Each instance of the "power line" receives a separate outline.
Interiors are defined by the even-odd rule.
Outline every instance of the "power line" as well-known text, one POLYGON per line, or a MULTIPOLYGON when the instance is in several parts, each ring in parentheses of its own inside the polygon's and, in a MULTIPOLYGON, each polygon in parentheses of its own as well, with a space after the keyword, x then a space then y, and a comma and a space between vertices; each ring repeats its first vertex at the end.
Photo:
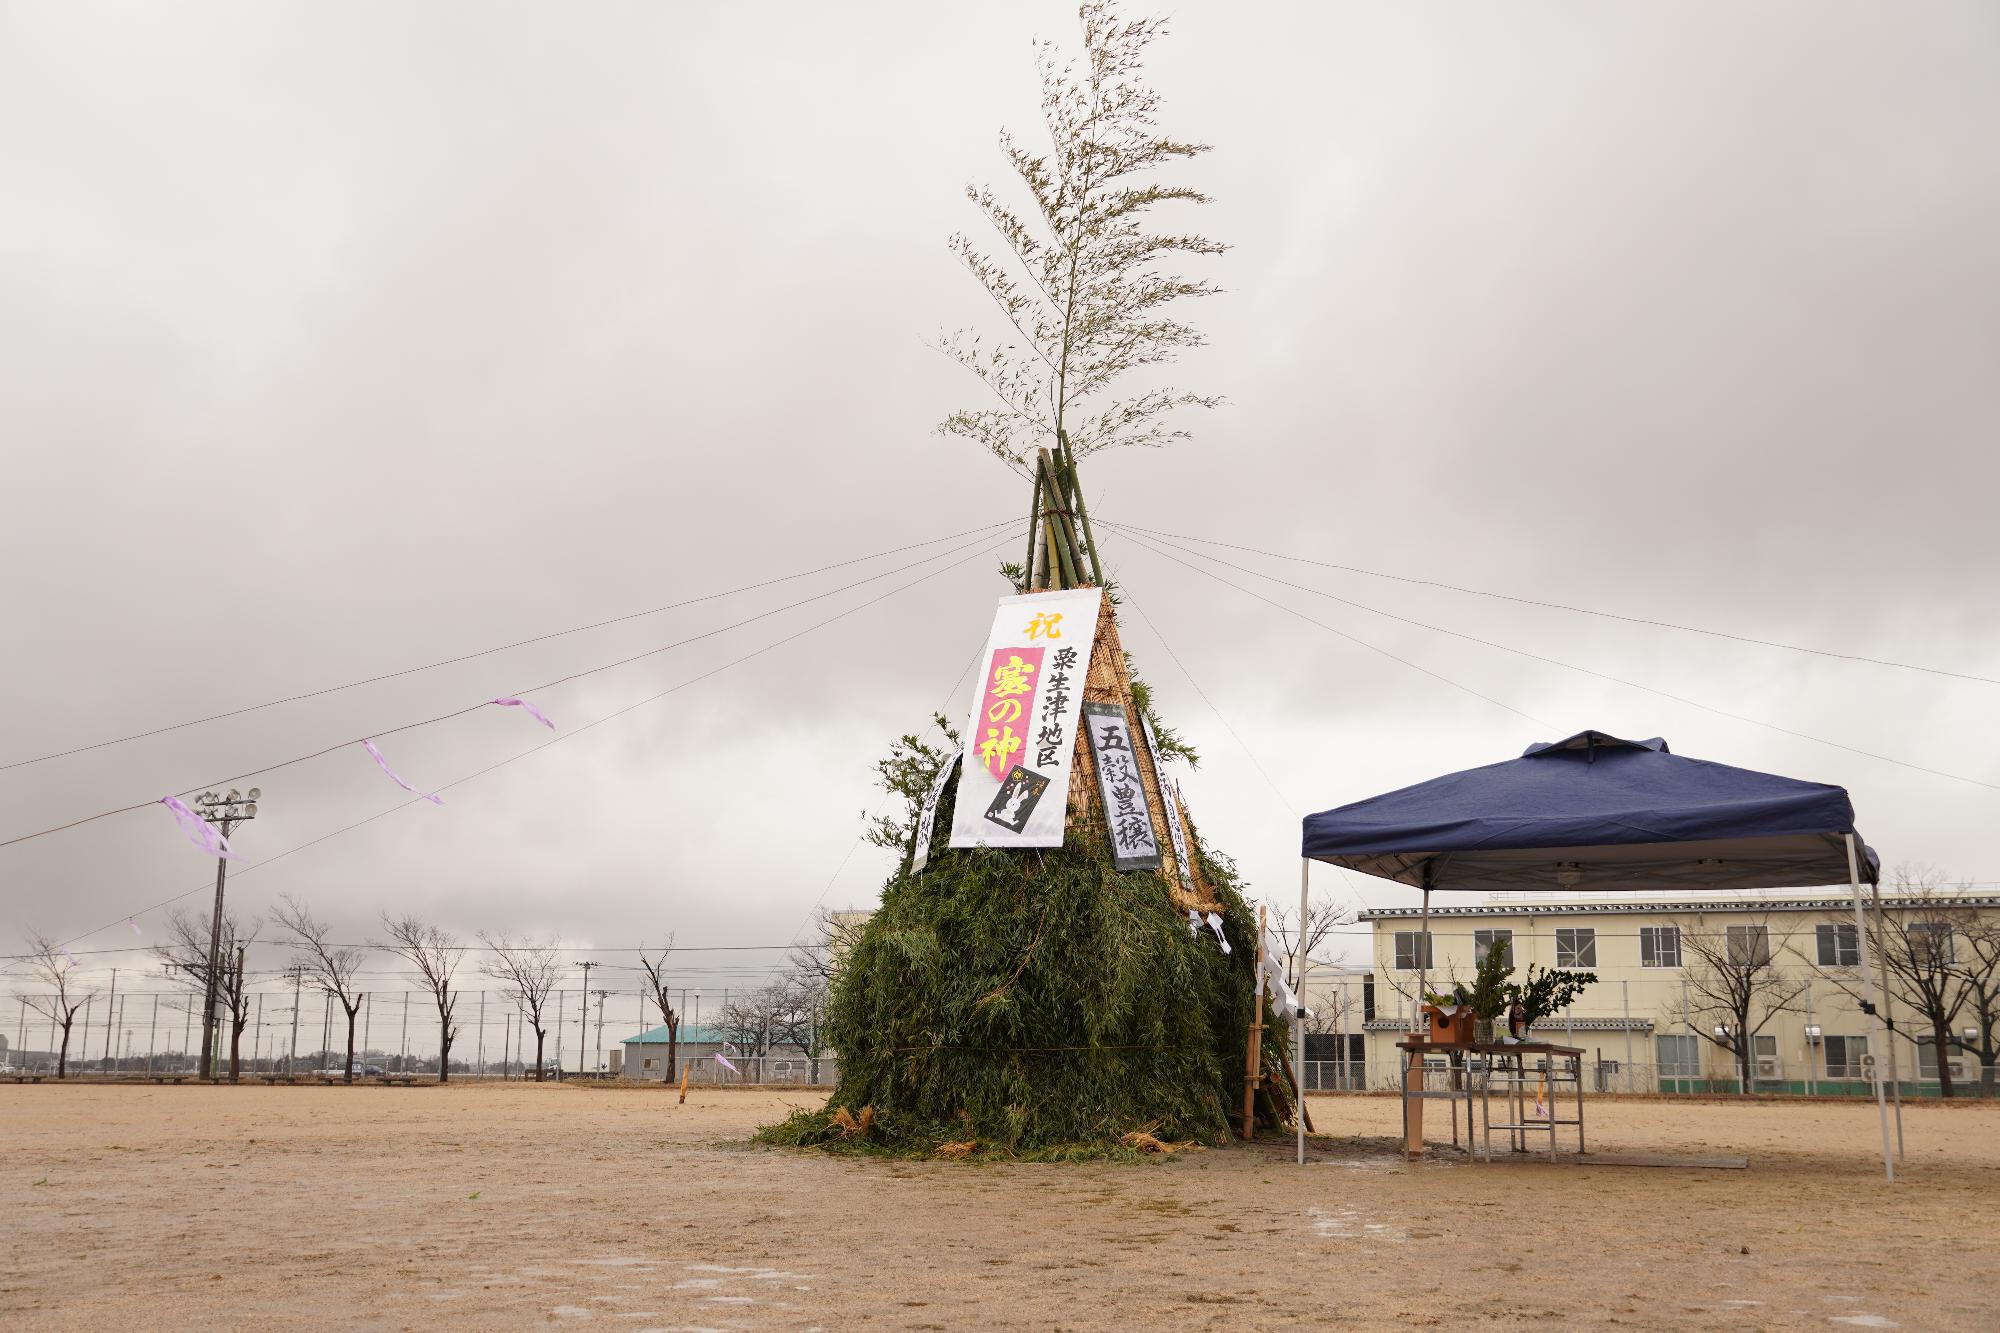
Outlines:
POLYGON ((682 601, 525 638, 484 649, 336 685, 311 690, 202 717, 0 765, 0 772, 118 745, 274 707, 315 698, 468 661, 518 648, 769 587, 894 554, 934 545, 1016 523, 1013 518, 929 540, 891 548, 717 592, 696 596, 682 601))
MULTIPOLYGON (((1296 818, 1303 818, 1302 813, 1277 785, 1260 760, 1194 677, 1165 636, 1133 596, 1127 585, 1123 601, 1131 605, 1194 690, 1236 742, 1272 791, 1296 818)), ((1358 905, 1361 901, 1354 873, 1343 866, 1335 866, 1336 870, 1346 879, 1358 905)))
MULTIPOLYGON (((1669 691, 1534 652, 1401 615, 1200 552, 1161 543, 1185 554, 1398 622, 1540 662, 1655 695, 1712 714, 1923 773, 1999 791, 1999 784, 1906 761, 1710 705, 1669 691)), ((1171 560, 1176 558, 1155 548, 1154 553, 1171 560)), ((1120 534, 1127 540, 1138 542, 1129 531, 1120 534)), ((1226 583, 1207 570, 1197 570, 1226 583)), ((1177 559, 1185 568, 1197 568, 1177 559)), ((1252 596, 1258 595, 1229 583, 1252 596)))
MULTIPOLYGON (((969 549, 983 546, 988 538, 983 535, 975 541, 863 578, 667 644, 514 691, 518 697, 565 684, 719 635, 744 626, 969 549)), ((483 701, 427 718, 341 740, 332 745, 180 791, 177 796, 220 787, 317 759, 368 739, 398 734, 467 715, 490 706, 490 701, 483 701)), ((158 800, 148 800, 104 811, 1 841, 0 847, 11 846, 113 816, 151 808, 158 800)))
MULTIPOLYGON (((597 726, 777 648, 987 554, 1002 552, 1006 546, 987 547, 983 548, 712 669, 593 720, 497 762, 439 786, 438 791, 451 789, 571 738, 597 726)), ((397 804, 375 814, 239 869, 238 877, 389 815, 423 802, 419 796, 397 804)), ((110 922, 61 943, 61 949, 94 935, 208 889, 206 883, 134 912, 123 913, 110 922)))
POLYGON ((1369 641, 1329 625, 1291 607, 1228 580, 1208 570, 1178 559, 1124 531, 1119 534, 1123 540, 1202 575, 1346 640, 1531 722, 1547 727, 1553 724, 1398 655, 1369 641))
POLYGON ((1244 545, 1156 530, 1094 516, 1098 525, 1126 529, 1156 537, 1180 540, 1382 579, 1526 605, 1717 638, 1811 655, 1943 676, 1973 682, 2000 685, 1999 678, 1764 639, 1723 631, 1491 591, 1270 551, 1244 545))

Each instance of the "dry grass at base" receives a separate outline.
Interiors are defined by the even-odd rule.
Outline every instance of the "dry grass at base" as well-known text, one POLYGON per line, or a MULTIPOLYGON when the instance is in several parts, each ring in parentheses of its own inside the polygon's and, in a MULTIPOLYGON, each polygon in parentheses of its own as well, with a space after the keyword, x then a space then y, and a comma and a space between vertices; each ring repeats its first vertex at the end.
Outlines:
POLYGON ((1893 1190, 1881 1184, 1874 1106, 1823 1102, 1587 1102, 1594 1151, 1748 1154, 1749 1171, 1635 1170, 1401 1161, 1395 1150, 1400 1105, 1394 1097, 1315 1097, 1312 1166, 1292 1166, 1289 1140, 1083 1165, 837 1156, 749 1147, 752 1130, 816 1099, 807 1094, 692 1088, 687 1104, 591 1085, 456 1084, 412 1094, 408 1089, 0 1086, 1 1322, 11 1329, 251 1329, 332 1326, 510 1329, 587 1322, 616 1328, 1077 1327, 1257 1328, 1463 1326, 1990 1329, 2000 1258, 1987 1222, 2000 1208, 2000 1106, 1905 1105, 1909 1157, 1893 1190))

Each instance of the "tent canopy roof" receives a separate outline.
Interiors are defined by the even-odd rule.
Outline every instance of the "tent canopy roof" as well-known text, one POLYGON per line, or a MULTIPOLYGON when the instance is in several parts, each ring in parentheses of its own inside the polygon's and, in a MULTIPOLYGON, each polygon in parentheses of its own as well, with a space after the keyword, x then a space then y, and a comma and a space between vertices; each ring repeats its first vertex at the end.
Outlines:
MULTIPOLYGON (((1634 741, 1590 730, 1561 741, 1532 745, 1518 758, 1458 772, 1304 818, 1302 855, 1419 887, 1447 890, 1628 891, 1820 886, 1848 881, 1845 834, 1856 833, 1851 802, 1845 789, 1673 755, 1662 738, 1634 741)), ((1860 867, 1864 879, 1876 879, 1877 858, 1867 850, 1860 867)))

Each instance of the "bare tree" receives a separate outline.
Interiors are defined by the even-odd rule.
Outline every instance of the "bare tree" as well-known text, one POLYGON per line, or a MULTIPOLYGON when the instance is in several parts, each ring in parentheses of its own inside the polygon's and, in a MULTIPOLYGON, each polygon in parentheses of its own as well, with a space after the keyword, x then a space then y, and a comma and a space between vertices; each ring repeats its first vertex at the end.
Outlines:
MULTIPOLYGON (((256 940, 262 924, 254 918, 246 925, 225 910, 219 937, 221 946, 216 961, 217 980, 212 992, 223 1002, 230 1019, 230 1082, 240 1081, 240 1044, 249 1019, 249 1001, 245 981, 244 961, 248 946, 256 940)), ((154 945, 152 951, 168 973, 205 1001, 209 992, 211 913, 196 915, 176 910, 169 913, 166 943, 154 945)))
POLYGON ((299 956, 302 965, 314 984, 324 993, 338 1002, 346 1016, 346 1048, 344 1072, 347 1083, 353 1080, 356 1022, 364 997, 355 980, 364 956, 362 950, 338 946, 329 942, 330 927, 313 917, 304 903, 286 894, 274 914, 278 926, 291 936, 291 947, 299 956))
MULTIPOLYGON (((1945 884, 1944 876, 1934 869, 1904 865, 1894 869, 1892 890, 1896 903, 1878 915, 1871 936, 1896 1003, 1913 1010, 1930 1037, 1937 1062, 1941 1097, 1951 1098, 1956 1094, 1948 1053, 1953 1046, 1964 1046, 1954 1028, 1971 995, 1966 973, 1955 960, 1955 946, 1977 922, 1977 914, 1968 910, 1945 884)), ((1867 982, 1859 973, 1857 948, 1855 965, 1820 964, 1819 975, 1859 1003, 1866 1000, 1867 982)))
POLYGON ((385 912, 381 920, 389 941, 382 946, 414 966, 431 997, 440 1018, 439 1082, 447 1082, 449 1074, 449 1051, 458 1031, 452 1019, 459 996, 453 985, 456 971, 463 955, 457 938, 437 925, 410 914, 394 917, 385 912))
POLYGON ((939 348, 981 380, 997 405, 953 412, 938 430, 973 440, 1025 476, 1039 447, 1067 446, 1074 458, 1119 446, 1162 446, 1190 435, 1169 420, 1176 408, 1214 408, 1221 399, 1158 386, 1117 400, 1107 394, 1127 372, 1167 363, 1205 341, 1196 329, 1163 313, 1176 300, 1213 294, 1217 288, 1164 271, 1175 255, 1213 256, 1227 248, 1198 234, 1147 231, 1148 212, 1159 203, 1208 203, 1207 196, 1188 186, 1161 183, 1153 173, 1206 152, 1208 145, 1165 138, 1157 127, 1161 98, 1140 76, 1145 49, 1167 30, 1164 19, 1123 20, 1107 0, 1085 0, 1081 7, 1083 68, 1064 62, 1052 42, 1036 47, 1048 151, 1034 154, 1003 131, 1000 147, 1035 205, 1032 214, 1019 214, 985 186, 966 190, 1006 247, 995 254, 981 253, 963 233, 952 238, 950 247, 998 306, 1011 332, 993 344, 964 329, 941 340, 939 348))
POLYGON ((726 1039, 739 1047, 746 1055, 761 1056, 767 1052, 775 1021, 785 1005, 785 987, 781 981, 756 988, 733 993, 719 1011, 717 1025, 726 1039))
POLYGON ((658 951, 657 957, 652 956, 642 943, 639 951, 640 963, 648 988, 659 1008, 668 1034, 668 1056, 665 1078, 671 1082, 678 1077, 677 1046, 681 1015, 674 1005, 670 980, 667 970, 668 960, 673 950, 674 935, 670 934, 667 944, 658 951))
POLYGON ((30 1009, 50 1019, 60 1033, 57 1072, 58 1079, 66 1078, 68 1048, 76 1015, 97 993, 71 980, 78 963, 58 943, 46 935, 31 933, 28 940, 29 949, 25 962, 32 976, 46 989, 41 991, 15 991, 16 998, 30 1009))
POLYGON ((1996 1065, 2000 1065, 2000 921, 1989 915, 1969 910, 1959 933, 1955 966, 1965 988, 1967 1016, 1973 1021, 1973 1040, 1957 1040, 1959 1046, 1981 1060, 1980 1097, 1991 1098, 1995 1093, 1996 1065))
POLYGON ((1354 911, 1326 901, 1309 905, 1303 933, 1297 927, 1298 908, 1273 904, 1267 905, 1266 918, 1273 939, 1283 951, 1285 976, 1296 991, 1300 989, 1300 954, 1310 963, 1319 961, 1314 956, 1335 932, 1354 921, 1354 911))
POLYGON ((862 934, 866 921, 822 909, 817 916, 818 943, 796 947, 791 956, 781 983, 781 995, 774 1009, 774 1038, 800 1047, 810 1062, 810 1081, 817 1084, 825 1052, 825 1016, 835 978, 862 934))
POLYGON ((1679 923, 1688 1011, 1702 1020, 1694 1026, 1703 1039, 1733 1055, 1739 1071, 1739 1090, 1747 1095, 1753 1090, 1755 1037, 1780 1013, 1796 1007, 1810 984, 1806 977, 1785 975, 1774 964, 1788 946, 1793 921, 1767 913, 1711 927, 1699 919, 1679 923), (1784 919, 1785 934, 1774 932, 1773 919, 1784 919))
POLYGON ((484 974, 501 984, 505 995, 513 1002, 536 1035, 535 1079, 542 1082, 545 1078, 544 1045, 547 1031, 544 1025, 545 1010, 561 972, 558 956, 560 949, 559 940, 552 936, 545 942, 513 939, 506 931, 491 936, 481 931, 479 938, 494 953, 494 958, 483 966, 484 974))

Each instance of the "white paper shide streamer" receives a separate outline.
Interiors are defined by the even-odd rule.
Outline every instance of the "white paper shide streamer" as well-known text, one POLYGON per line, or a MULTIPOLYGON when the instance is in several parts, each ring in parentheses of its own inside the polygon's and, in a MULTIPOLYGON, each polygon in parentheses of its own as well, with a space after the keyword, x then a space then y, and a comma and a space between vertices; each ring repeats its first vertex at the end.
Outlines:
POLYGON ((921 873, 927 865, 934 833, 937 810, 944 788, 960 766, 964 753, 962 745, 951 757, 941 764, 928 793, 920 818, 912 854, 911 873, 921 873))

